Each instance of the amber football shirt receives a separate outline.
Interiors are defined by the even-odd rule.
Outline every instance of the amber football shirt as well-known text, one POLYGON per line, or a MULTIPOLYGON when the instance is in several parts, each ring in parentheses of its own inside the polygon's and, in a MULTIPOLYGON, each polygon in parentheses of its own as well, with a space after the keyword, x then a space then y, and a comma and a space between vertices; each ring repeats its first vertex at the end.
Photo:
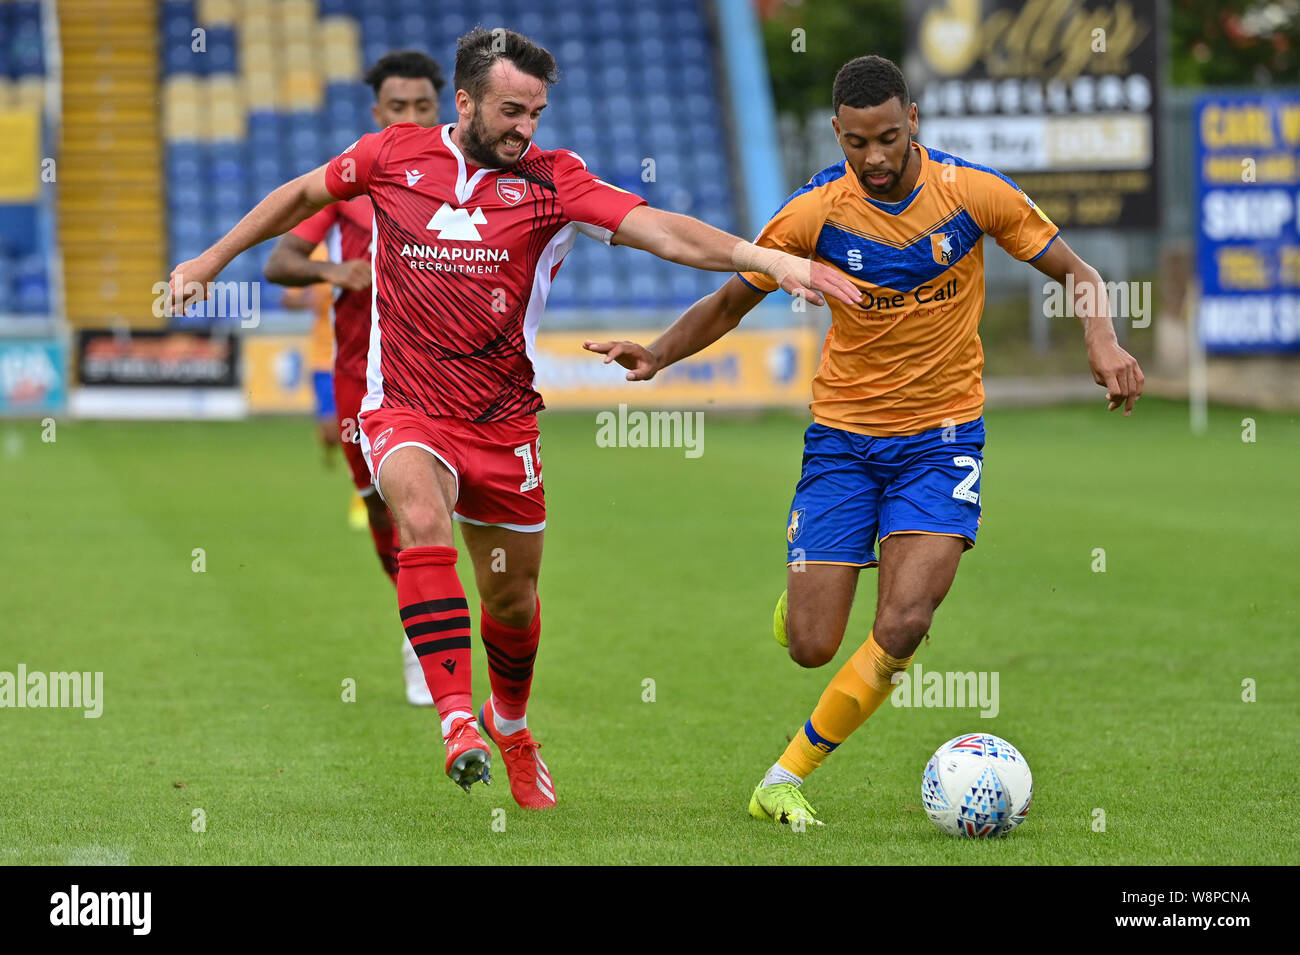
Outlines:
MULTIPOLYGON (((1016 259, 1031 261, 1047 250, 1059 230, 1013 182, 998 171, 913 143, 913 160, 922 163, 914 191, 898 204, 872 200, 844 160, 822 171, 787 200, 756 240, 757 244, 833 265, 851 277, 864 294, 862 304, 851 307, 829 298, 832 322, 813 383, 811 409, 817 423, 872 436, 907 435, 976 419, 982 413, 984 394, 981 379, 983 356, 978 330, 985 294, 982 235, 987 234, 1016 259)), ((740 277, 761 292, 775 291, 776 284, 764 273, 745 272, 740 277)))

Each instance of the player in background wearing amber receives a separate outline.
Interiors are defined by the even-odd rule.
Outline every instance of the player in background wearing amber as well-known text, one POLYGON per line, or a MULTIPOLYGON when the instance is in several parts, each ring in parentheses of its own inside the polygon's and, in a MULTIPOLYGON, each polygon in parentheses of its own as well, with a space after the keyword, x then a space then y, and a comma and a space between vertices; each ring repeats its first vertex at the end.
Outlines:
MULTIPOLYGON (((360 406, 366 392, 366 368, 371 320, 371 251, 373 212, 369 197, 362 195, 349 202, 331 204, 279 238, 265 266, 267 280, 286 286, 303 286, 325 281, 338 289, 332 303, 334 336, 333 389, 337 433, 359 497, 365 506, 374 545, 384 570, 396 585, 399 545, 396 523, 375 488, 360 446, 360 406), (323 241, 330 250, 326 261, 316 261, 312 252, 323 241)), ((365 75, 364 81, 374 89, 373 119, 381 130, 395 123, 413 123, 425 127, 435 126, 439 117, 438 95, 446 83, 438 62, 415 50, 386 53, 365 75)), ((434 705, 420 663, 404 633, 401 640, 406 697, 412 705, 434 705)))
MULTIPOLYGON (((834 658, 844 636, 861 567, 879 566, 878 597, 872 633, 831 681, 809 719, 751 795, 749 811, 756 819, 819 822, 799 786, 887 697, 931 625, 934 612, 949 590, 963 552, 974 545, 979 522, 983 429, 982 351, 977 331, 984 301, 983 234, 1059 283, 1073 275, 1089 365, 1095 381, 1106 388, 1108 407, 1130 413, 1144 385, 1139 365, 1117 343, 1099 274, 1066 246, 1057 229, 1013 182, 994 170, 917 144, 918 114, 900 70, 889 60, 872 56, 852 60, 838 72, 833 88, 834 128, 846 159, 824 170, 790 197, 765 228, 757 244, 835 265, 853 278, 864 294, 860 306, 830 302, 832 324, 812 386, 814 423, 806 431, 803 464, 787 523, 787 584, 774 616, 777 639, 800 666, 819 667, 834 658)), ((742 272, 692 307, 648 347, 628 342, 587 343, 587 347, 629 368, 628 380, 649 380, 661 369, 705 348, 733 328, 774 286, 761 274, 742 272)))
POLYGON ((286 230, 329 203, 369 194, 376 212, 368 391, 361 410, 362 443, 376 484, 395 516, 402 544, 397 582, 399 611, 441 716, 447 775, 468 791, 473 781, 488 781, 490 757, 480 726, 500 748, 516 803, 535 810, 556 806, 556 788, 525 716, 542 626, 537 590, 546 513, 535 415, 545 406, 535 387, 532 354, 550 283, 578 235, 642 249, 679 264, 712 271, 759 270, 783 290, 822 302, 818 289, 851 304, 860 294, 847 277, 825 264, 754 245, 692 218, 649 208, 642 199, 600 180, 572 150, 543 150, 532 141, 558 69, 550 53, 517 33, 479 28, 460 39, 455 60, 457 123, 426 129, 402 123, 365 137, 326 165, 276 190, 203 255, 172 270, 172 311, 183 307, 186 282, 210 283, 236 254, 286 230), (460 523, 482 600, 480 628, 489 663, 491 694, 475 716, 471 700, 469 607, 456 570, 453 521, 460 523))
MULTIPOLYGON (((341 444, 335 404, 333 367, 335 360, 335 348, 333 324, 333 305, 334 287, 328 281, 311 285, 286 289, 280 306, 287 310, 301 310, 310 312, 312 317, 308 337, 306 353, 306 366, 314 398, 314 424, 322 445, 323 461, 327 467, 333 464, 332 454, 341 444)), ((329 262, 329 253, 325 244, 321 243, 311 252, 310 259, 323 263, 329 262)), ((355 496, 351 499, 362 509, 361 520, 365 522, 365 506, 361 498, 355 496)))

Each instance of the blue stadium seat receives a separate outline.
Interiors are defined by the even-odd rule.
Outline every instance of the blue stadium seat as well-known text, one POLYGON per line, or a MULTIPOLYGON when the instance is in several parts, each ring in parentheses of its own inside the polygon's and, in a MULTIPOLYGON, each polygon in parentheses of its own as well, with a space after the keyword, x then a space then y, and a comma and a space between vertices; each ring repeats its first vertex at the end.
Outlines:
POLYGON ((192 31, 198 26, 193 3, 188 0, 169 0, 162 5, 161 15, 162 33, 162 43, 166 46, 175 45, 189 47, 192 41, 192 31))
POLYGON ((202 149, 198 143, 173 142, 167 146, 165 152, 165 166, 168 183, 198 182, 205 174, 202 149))
POLYGON ((168 189, 167 200, 169 217, 185 219, 191 221, 198 221, 203 217, 205 206, 201 192, 197 189, 191 188, 174 187, 168 189))
POLYGON ((193 52, 190 44, 188 42, 177 44, 166 44, 162 50, 164 73, 168 75, 175 74, 184 74, 205 75, 208 62, 206 54, 193 52))
MULTIPOLYGON (((24 19, 16 8, 12 15, 7 54, 8 67, 11 75, 15 77, 44 74, 44 51, 39 22, 39 12, 35 20, 24 19)), ((0 36, 0 41, 7 39, 0 36)), ((20 3, 17 7, 25 6, 20 3)))
POLYGON ((31 315, 48 314, 50 307, 49 285, 43 254, 37 253, 20 258, 15 264, 13 284, 14 290, 14 309, 17 313, 31 315))
POLYGON ((236 39, 234 30, 229 27, 214 27, 206 27, 205 54, 207 60, 205 72, 212 74, 234 74, 238 68, 236 53, 236 39))

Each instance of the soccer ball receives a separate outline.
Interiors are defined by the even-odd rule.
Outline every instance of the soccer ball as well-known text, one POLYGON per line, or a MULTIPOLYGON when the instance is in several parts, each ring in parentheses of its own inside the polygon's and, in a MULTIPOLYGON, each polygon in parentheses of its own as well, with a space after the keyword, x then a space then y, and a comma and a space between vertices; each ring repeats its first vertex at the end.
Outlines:
POLYGON ((958 736, 939 747, 926 765, 921 786, 922 802, 931 821, 944 833, 970 838, 982 838, 1006 835, 1025 819, 1032 797, 1032 777, 1028 763, 1016 748, 999 737, 981 733, 958 736))

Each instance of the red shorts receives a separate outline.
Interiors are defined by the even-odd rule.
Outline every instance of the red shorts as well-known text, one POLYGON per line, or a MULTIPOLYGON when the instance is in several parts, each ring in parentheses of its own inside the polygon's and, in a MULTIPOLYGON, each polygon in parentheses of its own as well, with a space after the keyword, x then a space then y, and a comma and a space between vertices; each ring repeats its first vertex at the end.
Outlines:
POLYGON ((336 367, 333 377, 336 412, 343 452, 346 459, 356 488, 364 496, 371 492, 373 486, 365 455, 362 451, 359 419, 361 403, 368 391, 365 379, 341 375, 336 367))
POLYGON ((539 435, 535 414, 486 424, 446 417, 431 418, 419 412, 401 408, 379 408, 362 413, 362 450, 368 457, 377 486, 386 457, 399 447, 418 446, 438 458, 457 478, 457 497, 453 518, 466 523, 502 526, 515 531, 534 532, 545 528, 545 504, 539 448, 539 435))

